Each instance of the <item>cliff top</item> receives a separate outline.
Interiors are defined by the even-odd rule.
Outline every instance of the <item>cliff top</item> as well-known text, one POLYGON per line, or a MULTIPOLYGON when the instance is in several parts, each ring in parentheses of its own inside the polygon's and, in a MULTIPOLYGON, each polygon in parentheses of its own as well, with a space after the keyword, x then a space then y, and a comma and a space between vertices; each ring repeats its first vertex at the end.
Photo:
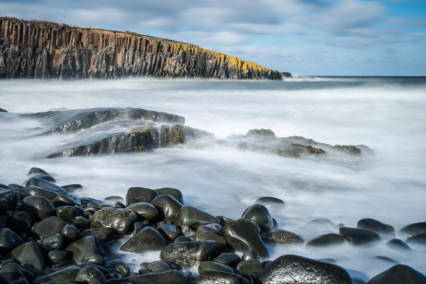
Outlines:
POLYGON ((270 70, 277 73, 278 71, 261 66, 254 62, 247 61, 221 53, 202 48, 196 45, 177 41, 150 36, 128 31, 123 32, 121 31, 107 30, 95 28, 87 28, 75 26, 71 26, 63 23, 59 24, 54 22, 39 20, 28 20, 18 19, 14 17, 0 17, 0 21, 8 21, 17 24, 21 24, 29 26, 49 27, 52 28, 70 30, 81 32, 85 32, 94 34, 98 34, 110 37, 118 38, 141 39, 146 39, 152 41, 164 43, 172 46, 177 49, 181 49, 189 51, 193 53, 202 52, 212 54, 220 58, 227 58, 228 61, 243 69, 243 70, 254 69, 261 71, 266 71, 270 70))

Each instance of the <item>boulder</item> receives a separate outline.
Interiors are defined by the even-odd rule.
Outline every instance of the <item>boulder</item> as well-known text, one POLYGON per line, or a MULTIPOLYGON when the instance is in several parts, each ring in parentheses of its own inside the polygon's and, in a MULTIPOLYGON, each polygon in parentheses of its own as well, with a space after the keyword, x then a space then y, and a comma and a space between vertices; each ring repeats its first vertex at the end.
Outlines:
POLYGON ((12 190, 0 188, 0 214, 3 214, 11 210, 15 210, 17 205, 17 197, 16 193, 12 190))
POLYGON ((11 254, 12 258, 16 259, 21 265, 23 267, 36 275, 44 271, 45 264, 43 256, 38 246, 35 242, 27 242, 19 246, 12 250, 11 254))
POLYGON ((153 205, 149 203, 145 202, 136 202, 138 203, 133 203, 133 204, 126 207, 128 209, 130 209, 136 213, 143 220, 151 220, 157 217, 159 213, 158 212, 157 208, 153 205))
POLYGON ((46 198, 41 196, 26 196, 22 201, 23 209, 36 216, 41 220, 42 220, 50 216, 52 216, 56 214, 56 212, 55 208, 51 202, 46 198))
POLYGON ((205 212, 193 207, 189 206, 184 206, 180 208, 180 209, 174 223, 179 226, 184 227, 182 226, 187 226, 191 227, 196 228, 201 225, 206 224, 216 223, 220 223, 218 219, 215 217, 205 212))
POLYGON ((215 271, 207 270, 209 271, 205 271, 199 275, 195 282, 195 284, 210 284, 214 283, 239 284, 249 284, 249 281, 240 275, 228 272, 220 271, 215 271))
POLYGON ((213 261, 204 261, 203 263, 202 261, 198 267, 198 273, 200 274, 204 272, 205 271, 221 271, 225 272, 234 273, 234 271, 232 267, 228 265, 213 261))
POLYGON ((45 235, 52 235, 58 233, 60 233, 62 229, 67 223, 61 219, 55 216, 51 216, 44 219, 38 223, 34 226, 33 231, 36 234, 40 236, 45 235))
POLYGON ((120 249, 120 250, 132 252, 139 253, 146 251, 155 250, 159 250, 163 248, 167 243, 166 241, 159 231, 152 227, 145 227, 140 231, 128 240, 120 249))
POLYGON ((180 210, 180 209, 183 205, 178 201, 176 199, 169 195, 164 194, 156 197, 152 200, 151 204, 158 208, 159 209, 159 213, 164 217, 165 221, 168 221, 173 222, 176 218, 180 210))
POLYGON ((101 244, 92 236, 87 236, 76 240, 71 243, 66 247, 65 251, 69 251, 73 254, 73 258, 75 262, 83 262, 82 260, 86 257, 88 256, 86 255, 94 254, 102 256, 104 254, 104 250, 101 244))
POLYGON ((380 240, 380 238, 379 234, 374 231, 367 229, 354 228, 346 227, 340 227, 339 230, 341 235, 350 243, 354 245, 363 245, 371 243, 380 240))
POLYGON ((279 229, 277 230, 269 231, 262 234, 261 236, 264 242, 270 243, 283 244, 300 244, 304 243, 303 239, 298 235, 294 233, 285 230, 281 230, 279 229))
POLYGON ((357 226, 359 228, 372 230, 384 236, 394 236, 395 234, 395 230, 391 225, 385 224, 377 220, 369 218, 365 218, 358 221, 357 226))
POLYGON ((262 240, 260 236, 260 230, 258 226, 252 221, 244 219, 239 219, 239 220, 232 222, 226 224, 221 231, 221 235, 225 238, 228 243, 234 250, 241 251, 251 250, 257 253, 260 258, 267 258, 269 255, 265 245, 262 240))
POLYGON ((164 187, 166 188, 161 188, 154 190, 160 194, 167 194, 173 197, 174 198, 182 204, 184 204, 182 192, 179 190, 174 188, 164 187))
POLYGON ((313 239, 306 244, 309 246, 318 247, 336 245, 341 244, 345 242, 345 240, 342 236, 338 234, 331 233, 329 234, 324 234, 317 237, 313 239))
POLYGON ((417 222, 419 223, 414 223, 406 226, 401 229, 400 232, 401 233, 406 235, 411 236, 419 234, 426 233, 426 222, 417 222))
POLYGON ((145 202, 150 203, 153 199, 159 195, 158 192, 155 191, 151 189, 139 187, 132 187, 128 189, 126 196, 126 204, 127 206, 140 202, 145 202))
POLYGON ((426 284, 426 279, 425 275, 424 275, 410 267, 406 265, 398 264, 393 266, 387 270, 377 275, 368 281, 367 284, 403 284, 401 283, 408 284, 426 284))
POLYGON ((113 208, 103 208, 97 211, 93 214, 92 219, 90 224, 90 228, 95 228, 108 227, 113 229, 120 234, 124 234, 128 233, 131 229, 133 224, 137 219, 136 213, 129 209, 113 208))
POLYGON ((273 221, 271 215, 270 215, 268 210, 264 205, 260 204, 254 204, 246 209, 243 213, 241 217, 243 219, 251 220, 252 221, 258 225, 262 232, 263 231, 268 231, 272 229, 273 227, 273 221))
POLYGON ((352 280, 346 270, 339 266, 328 263, 318 261, 295 255, 285 255, 276 259, 266 266, 264 270, 260 272, 258 276, 260 283, 265 284, 272 284, 276 283, 285 284, 294 284, 301 283, 320 284, 327 283, 352 284, 352 280))
POLYGON ((24 242, 22 238, 9 228, 4 228, 0 227, 0 254, 5 254, 7 253, 24 242))

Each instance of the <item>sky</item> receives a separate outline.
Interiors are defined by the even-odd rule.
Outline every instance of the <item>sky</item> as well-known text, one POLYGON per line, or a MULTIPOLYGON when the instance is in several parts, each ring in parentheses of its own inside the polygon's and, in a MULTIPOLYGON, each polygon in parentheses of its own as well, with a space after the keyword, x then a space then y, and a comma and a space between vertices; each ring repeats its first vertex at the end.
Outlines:
POLYGON ((0 0, 0 16, 11 16, 27 20, 34 19, 52 21, 76 26, 128 31, 195 44, 203 48, 213 50, 254 62, 269 68, 290 72, 294 75, 319 76, 335 75, 346 76, 426 76, 426 0, 245 0, 57 0, 0 0))

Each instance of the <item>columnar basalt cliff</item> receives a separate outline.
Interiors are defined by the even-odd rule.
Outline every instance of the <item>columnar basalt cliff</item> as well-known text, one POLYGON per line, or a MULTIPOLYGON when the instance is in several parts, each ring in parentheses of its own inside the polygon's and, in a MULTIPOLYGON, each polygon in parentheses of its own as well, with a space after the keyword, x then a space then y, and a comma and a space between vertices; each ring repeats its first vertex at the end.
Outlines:
POLYGON ((255 63, 244 61, 240 59, 204 49, 194 45, 127 32, 122 32, 74 27, 62 24, 38 21, 28 21, 2 17, 0 21, 0 78, 112 78, 130 76, 148 76, 168 78, 270 79, 282 79, 280 72, 263 67, 255 63))

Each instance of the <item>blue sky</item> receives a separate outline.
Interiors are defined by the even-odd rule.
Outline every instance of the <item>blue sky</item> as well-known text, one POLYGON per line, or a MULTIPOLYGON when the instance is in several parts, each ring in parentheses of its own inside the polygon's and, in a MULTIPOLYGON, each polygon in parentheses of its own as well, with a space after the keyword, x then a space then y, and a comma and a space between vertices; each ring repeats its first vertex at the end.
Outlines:
POLYGON ((218 51, 282 71, 288 71, 298 75, 426 75, 426 0, 383 0, 379 1, 353 0, 168 0, 75 0, 71 1, 59 0, 0 0, 0 16, 12 16, 25 19, 41 19, 85 27, 92 27, 136 32, 196 44, 204 48, 218 51))

